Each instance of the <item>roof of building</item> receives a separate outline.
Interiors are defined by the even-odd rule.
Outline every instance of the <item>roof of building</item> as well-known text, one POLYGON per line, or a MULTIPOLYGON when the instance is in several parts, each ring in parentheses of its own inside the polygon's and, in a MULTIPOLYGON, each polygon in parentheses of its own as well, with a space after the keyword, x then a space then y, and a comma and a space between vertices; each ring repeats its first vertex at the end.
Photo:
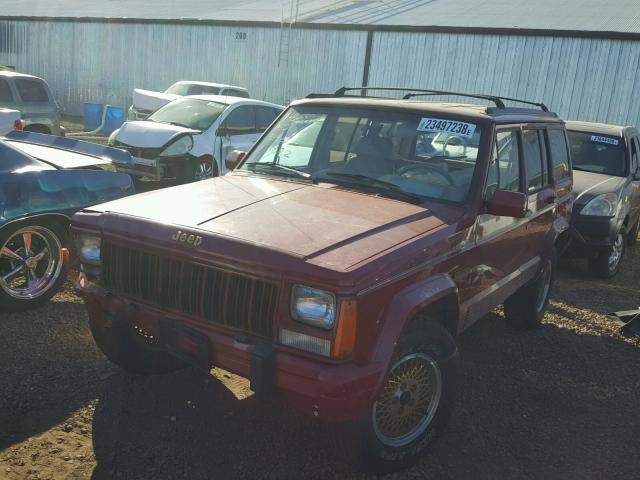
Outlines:
POLYGON ((640 9, 636 0, 618 0, 614 3, 604 3, 600 0, 482 0, 286 0, 279 2, 268 0, 186 0, 179 2, 172 0, 155 0, 151 9, 148 0, 134 0, 106 2, 102 0, 67 0, 63 2, 53 2, 49 0, 33 0, 29 2, 3 2, 2 17, 96 19, 119 19, 123 21, 151 20, 170 21, 193 21, 290 22, 328 24, 335 26, 357 25, 362 26, 372 25, 392 27, 461 29, 586 32, 640 34, 640 9))

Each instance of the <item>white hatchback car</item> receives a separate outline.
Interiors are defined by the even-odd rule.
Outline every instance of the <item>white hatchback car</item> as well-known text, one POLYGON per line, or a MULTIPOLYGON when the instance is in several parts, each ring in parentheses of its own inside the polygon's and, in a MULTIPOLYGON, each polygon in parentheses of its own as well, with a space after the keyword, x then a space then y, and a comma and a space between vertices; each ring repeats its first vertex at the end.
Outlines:
POLYGON ((148 177, 155 180, 161 180, 173 178, 183 182, 198 180, 227 173, 225 162, 228 153, 234 150, 248 151, 285 107, 259 100, 217 95, 199 95, 180 98, 172 101, 155 112, 146 121, 127 121, 109 137, 109 145, 129 151, 132 156, 132 166, 117 168, 122 171, 138 177, 148 177))

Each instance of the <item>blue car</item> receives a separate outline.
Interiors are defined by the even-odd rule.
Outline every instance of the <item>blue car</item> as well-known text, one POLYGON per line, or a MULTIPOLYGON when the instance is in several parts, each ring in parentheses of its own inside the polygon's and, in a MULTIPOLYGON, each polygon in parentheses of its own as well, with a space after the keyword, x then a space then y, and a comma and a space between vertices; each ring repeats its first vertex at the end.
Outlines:
POLYGON ((72 139, 29 132, 12 132, 0 140, 0 310, 11 311, 23 310, 47 301, 57 292, 66 278, 64 265, 65 251, 69 241, 68 228, 71 215, 83 208, 115 199, 135 193, 130 176, 114 171, 117 164, 131 164, 130 154, 125 151, 72 139))

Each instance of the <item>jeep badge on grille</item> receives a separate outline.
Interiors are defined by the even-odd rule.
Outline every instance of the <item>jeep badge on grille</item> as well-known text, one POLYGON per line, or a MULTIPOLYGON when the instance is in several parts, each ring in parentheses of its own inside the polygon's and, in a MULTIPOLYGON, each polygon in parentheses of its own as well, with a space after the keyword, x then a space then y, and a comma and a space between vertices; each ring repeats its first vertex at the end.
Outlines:
POLYGON ((196 247, 200 246, 203 241, 202 237, 197 235, 191 234, 178 230, 171 238, 175 241, 192 245, 196 247))

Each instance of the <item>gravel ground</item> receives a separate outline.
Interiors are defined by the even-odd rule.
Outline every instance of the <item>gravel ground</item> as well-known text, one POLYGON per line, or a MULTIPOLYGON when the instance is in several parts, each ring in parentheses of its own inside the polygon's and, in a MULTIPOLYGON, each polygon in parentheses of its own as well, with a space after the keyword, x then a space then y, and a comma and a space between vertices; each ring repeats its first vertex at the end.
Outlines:
MULTIPOLYGON (((84 306, 68 287, 49 304, 32 312, 0 315, 0 479, 131 479, 324 478, 361 479, 348 464, 336 458, 331 448, 337 430, 299 417, 282 404, 256 402, 245 380, 216 369, 209 378, 192 371, 148 378, 127 376, 109 363, 96 348, 89 333, 84 306)), ((640 432, 640 342, 623 338, 603 313, 636 307, 640 302, 640 247, 630 251, 620 275, 613 282, 594 279, 585 272, 582 261, 563 262, 550 310, 540 331, 520 333, 507 328, 498 310, 459 337, 462 357, 462 386, 452 422, 429 454, 415 468, 385 478, 402 479, 427 478, 434 479, 524 478, 565 479, 638 478, 640 463, 638 436, 640 432)))

